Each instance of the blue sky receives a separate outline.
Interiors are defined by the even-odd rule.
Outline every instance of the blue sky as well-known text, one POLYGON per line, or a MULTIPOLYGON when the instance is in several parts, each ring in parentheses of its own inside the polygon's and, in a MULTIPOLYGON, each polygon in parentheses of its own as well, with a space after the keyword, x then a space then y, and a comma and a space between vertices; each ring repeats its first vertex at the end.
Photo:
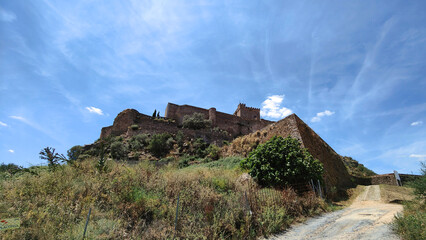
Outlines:
POLYGON ((162 114, 168 102, 193 105, 207 108, 216 107, 218 111, 233 113, 239 102, 262 109, 263 119, 278 120, 294 112, 312 128, 341 155, 351 156, 378 173, 386 173, 396 170, 405 173, 419 173, 419 161, 426 160, 426 2, 422 1, 161 1, 103 1, 0 0, 0 162, 29 166, 43 163, 37 156, 41 149, 49 145, 64 154, 71 146, 91 143, 99 138, 101 127, 111 125, 116 115, 125 108, 132 108, 149 115, 156 109, 162 114))

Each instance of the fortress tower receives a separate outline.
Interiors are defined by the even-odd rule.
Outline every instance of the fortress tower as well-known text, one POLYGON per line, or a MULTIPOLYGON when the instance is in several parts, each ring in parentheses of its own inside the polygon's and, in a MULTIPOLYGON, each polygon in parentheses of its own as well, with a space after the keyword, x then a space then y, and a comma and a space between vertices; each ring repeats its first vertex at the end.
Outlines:
POLYGON ((233 115, 237 116, 243 119, 250 120, 260 120, 260 109, 258 108, 247 107, 246 104, 240 103, 237 108, 233 115))

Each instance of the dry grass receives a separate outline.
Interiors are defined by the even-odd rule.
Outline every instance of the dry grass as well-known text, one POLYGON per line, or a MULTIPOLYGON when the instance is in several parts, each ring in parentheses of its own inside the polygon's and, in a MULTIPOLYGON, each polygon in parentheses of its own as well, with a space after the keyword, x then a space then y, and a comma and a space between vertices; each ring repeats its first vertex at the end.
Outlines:
POLYGON ((381 184, 383 185, 380 185, 381 194, 381 198, 383 202, 390 203, 401 203, 404 201, 409 201, 414 199, 415 197, 414 192, 413 194, 413 189, 408 187, 403 187, 381 184))
POLYGON ((205 167, 177 169, 177 163, 158 168, 148 162, 130 165, 107 161, 108 171, 101 173, 95 168, 96 159, 90 159, 80 163, 78 167, 64 166, 54 172, 42 171, 37 175, 25 174, 16 178, 6 180, 0 183, 0 217, 21 217, 21 228, 2 232, 2 239, 81 239, 88 210, 92 207, 92 214, 87 235, 92 239, 169 239, 175 234, 178 239, 253 239, 261 235, 267 235, 284 230, 297 217, 317 214, 329 210, 328 205, 311 194, 299 196, 289 189, 282 191, 271 189, 252 188, 250 191, 239 186, 236 182, 242 172, 235 169, 209 166, 205 167), (180 211, 176 234, 174 230, 174 222, 177 200, 180 194, 180 211), (257 197, 264 191, 270 192, 261 199, 257 197))

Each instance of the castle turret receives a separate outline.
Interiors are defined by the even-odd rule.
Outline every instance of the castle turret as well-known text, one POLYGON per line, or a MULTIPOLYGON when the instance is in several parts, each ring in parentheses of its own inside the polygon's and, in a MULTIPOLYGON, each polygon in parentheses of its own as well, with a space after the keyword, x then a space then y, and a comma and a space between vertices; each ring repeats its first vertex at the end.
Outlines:
POLYGON ((216 108, 210 108, 209 111, 209 120, 211 121, 212 125, 212 127, 215 127, 216 125, 216 108))
POLYGON ((241 119, 254 120, 260 120, 260 109, 258 108, 247 107, 246 104, 240 103, 234 113, 234 115, 243 118, 241 119))

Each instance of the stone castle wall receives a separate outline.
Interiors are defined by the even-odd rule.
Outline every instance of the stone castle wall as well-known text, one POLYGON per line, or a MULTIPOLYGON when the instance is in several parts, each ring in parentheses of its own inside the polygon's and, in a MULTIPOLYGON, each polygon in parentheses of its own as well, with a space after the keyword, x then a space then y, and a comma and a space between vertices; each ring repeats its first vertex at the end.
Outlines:
POLYGON ((212 127, 217 127, 221 129, 225 130, 235 137, 240 135, 244 135, 259 130, 274 122, 261 119, 260 120, 259 109, 245 107, 245 104, 240 104, 237 109, 237 110, 233 115, 217 111, 215 108, 205 109, 192 106, 188 105, 177 105, 172 103, 168 103, 166 109, 165 118, 172 119, 176 120, 177 124, 181 125, 183 121, 184 115, 190 115, 194 113, 202 113, 205 117, 207 119, 211 120, 212 124, 212 127), (238 112, 240 116, 236 116, 238 112))
POLYGON ((144 133, 149 134, 167 133, 174 134, 180 131, 184 133, 184 135, 190 138, 202 138, 208 143, 215 143, 218 145, 222 145, 223 140, 231 141, 233 136, 221 132, 213 131, 209 129, 194 130, 190 129, 179 128, 177 122, 169 121, 165 119, 154 119, 150 116, 140 113, 136 110, 132 109, 126 109, 116 117, 112 126, 102 128, 101 134, 100 138, 105 138, 112 135, 115 136, 125 135, 125 137, 131 137, 135 135, 144 133), (132 129, 131 125, 138 125, 138 129, 132 129))
POLYGON ((221 142, 220 139, 229 141, 238 136, 248 134, 261 129, 274 122, 261 119, 260 120, 259 109, 252 108, 248 108, 243 104, 239 104, 237 111, 244 116, 248 116, 248 118, 239 117, 235 114, 233 115, 217 111, 215 108, 205 109, 188 105, 178 105, 170 103, 166 106, 165 119, 154 119, 150 116, 140 113, 136 110, 132 109, 127 109, 117 115, 112 126, 102 128, 100 137, 105 138, 111 135, 117 136, 124 134, 129 136, 140 133, 146 133, 153 134, 166 132, 174 134, 180 131, 184 131, 186 135, 196 137, 200 133, 205 140, 210 141, 211 139, 215 141, 221 142), (226 131, 227 133, 210 129, 193 130, 181 128, 184 116, 193 114, 194 113, 199 113, 203 114, 205 119, 209 119, 212 123, 212 129, 218 128, 226 131), (132 129, 131 126, 135 124, 139 126, 138 130, 132 129), (254 116, 259 116, 256 120, 254 116))

